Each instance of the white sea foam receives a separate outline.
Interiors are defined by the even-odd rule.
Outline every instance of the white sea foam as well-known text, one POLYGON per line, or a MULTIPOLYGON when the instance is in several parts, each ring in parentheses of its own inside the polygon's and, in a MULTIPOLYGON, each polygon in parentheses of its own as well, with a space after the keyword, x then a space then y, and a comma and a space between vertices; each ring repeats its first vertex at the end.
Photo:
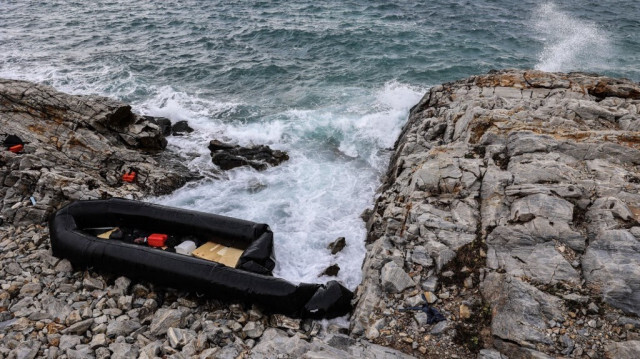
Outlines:
POLYGON ((561 11, 554 3, 548 2, 539 6, 534 13, 533 20, 533 28, 544 44, 543 49, 539 56, 538 62, 535 66, 536 69, 555 72, 560 71, 591 70, 606 70, 611 56, 611 45, 609 40, 610 36, 601 28, 597 24, 571 16, 565 12, 561 11))
MULTIPOLYGON (((225 180, 206 180, 196 186, 188 186, 168 196, 156 199, 161 203, 248 219, 270 224, 275 233, 275 248, 277 260, 276 275, 297 282, 323 282, 332 278, 317 277, 329 265, 336 263, 341 267, 338 278, 353 290, 361 280, 361 266, 364 255, 365 227, 359 216, 364 209, 371 206, 380 175, 384 171, 389 152, 383 149, 392 146, 406 118, 409 108, 418 101, 424 90, 393 82, 378 91, 362 90, 352 103, 338 104, 311 110, 289 110, 254 123, 240 124, 224 123, 210 119, 201 121, 206 126, 188 137, 170 139, 171 145, 184 151, 196 151, 201 154, 201 161, 192 163, 195 169, 202 170, 212 166, 205 142, 218 135, 242 144, 263 143, 288 151, 291 159, 280 166, 259 172, 249 169, 236 169, 228 172, 225 180), (348 244, 342 252, 333 257, 326 248, 329 243, 341 236, 345 236, 348 244)), ((202 114, 187 100, 180 111, 197 117, 202 114)), ((170 116, 161 106, 150 112, 170 116)), ((167 101, 165 107, 175 106, 167 101)))

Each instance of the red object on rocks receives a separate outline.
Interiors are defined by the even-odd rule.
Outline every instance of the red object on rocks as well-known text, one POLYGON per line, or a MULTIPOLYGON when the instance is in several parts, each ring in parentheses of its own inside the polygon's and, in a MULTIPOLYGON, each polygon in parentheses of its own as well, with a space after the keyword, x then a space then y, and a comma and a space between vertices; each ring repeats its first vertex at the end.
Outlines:
POLYGON ((148 236, 147 241, 148 245, 152 247, 162 247, 164 246, 168 236, 165 234, 161 234, 155 233, 148 236))
POLYGON ((136 176, 136 172, 132 171, 131 172, 123 174, 122 176, 122 180, 130 183, 134 182, 136 176))
POLYGON ((21 144, 17 144, 19 145, 16 145, 9 147, 9 151, 11 151, 13 153, 18 153, 23 150, 24 146, 21 144))

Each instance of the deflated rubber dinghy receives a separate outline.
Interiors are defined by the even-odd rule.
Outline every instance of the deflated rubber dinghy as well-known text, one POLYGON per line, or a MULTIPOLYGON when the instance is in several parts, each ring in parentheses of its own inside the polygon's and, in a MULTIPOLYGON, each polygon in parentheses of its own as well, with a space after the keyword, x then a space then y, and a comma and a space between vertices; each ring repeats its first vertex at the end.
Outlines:
POLYGON ((51 217, 49 226, 53 254, 57 257, 67 259, 76 266, 95 268, 172 287, 203 293, 219 299, 248 304, 253 303, 260 305, 266 312, 286 314, 290 316, 308 318, 330 318, 344 315, 350 311, 353 293, 334 280, 325 284, 296 284, 270 276, 275 264, 273 253, 273 234, 267 225, 233 218, 135 201, 115 198, 106 200, 77 201, 61 209, 51 217), (197 238, 208 242, 198 250, 205 251, 222 248, 222 252, 242 250, 241 255, 227 264, 237 261, 235 268, 214 261, 151 247, 151 240, 155 235, 149 235, 149 246, 119 240, 96 237, 95 228, 131 228, 148 233, 164 233, 171 237, 197 238))

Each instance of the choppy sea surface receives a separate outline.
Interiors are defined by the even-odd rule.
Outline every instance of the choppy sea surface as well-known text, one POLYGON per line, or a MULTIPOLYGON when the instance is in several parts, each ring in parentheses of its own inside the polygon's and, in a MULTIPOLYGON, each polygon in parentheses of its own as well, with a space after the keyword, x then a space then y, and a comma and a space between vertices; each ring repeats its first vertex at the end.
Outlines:
POLYGON ((198 131, 189 136, 169 138, 169 147, 189 156, 188 165, 205 173, 214 169, 206 146, 213 138, 243 144, 265 144, 288 152, 292 160, 260 173, 249 169, 234 169, 220 179, 193 183, 171 195, 150 200, 160 203, 269 223, 276 234, 277 275, 293 281, 324 282, 330 278, 317 276, 330 264, 337 263, 341 269, 337 278, 354 290, 361 278, 365 229, 359 214, 371 207, 395 141, 409 111, 430 86, 499 68, 534 68, 550 71, 589 71, 640 81, 640 1, 566 1, 544 2, 527 0, 390 2, 386 1, 140 1, 109 0, 83 1, 54 0, 41 2, 4 0, 0 2, 0 77, 24 79, 50 84, 63 91, 79 94, 97 93, 131 103, 137 112, 187 121, 198 131), (342 235, 347 238, 347 248, 336 256, 330 255, 326 245, 342 235))

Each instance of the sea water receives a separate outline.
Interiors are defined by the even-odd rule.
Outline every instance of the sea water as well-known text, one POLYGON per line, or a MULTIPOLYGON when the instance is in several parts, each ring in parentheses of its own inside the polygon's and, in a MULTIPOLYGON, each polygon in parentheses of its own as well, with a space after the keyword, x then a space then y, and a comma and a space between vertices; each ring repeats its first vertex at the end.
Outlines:
POLYGON ((372 206, 393 147, 410 109, 431 86, 500 68, 535 68, 548 71, 585 71, 640 80, 640 1, 444 1, 407 2, 373 1, 132 1, 115 0, 77 1, 55 0, 42 2, 22 1, 0 1, 0 77, 24 79, 50 84, 63 91, 79 94, 97 93, 131 103, 135 111, 176 121, 187 120, 196 131, 185 137, 169 137, 169 148, 182 154, 190 168, 207 176, 203 181, 191 183, 169 196, 149 199, 154 202, 268 223, 275 233, 275 248, 278 264, 274 274, 295 282, 325 282, 331 278, 318 276, 330 264, 340 265, 339 279, 353 290, 360 281, 366 231, 360 213, 372 206), (212 138, 244 145, 263 144, 288 152, 291 160, 262 172, 240 167, 222 174, 212 165, 207 145, 212 138), (326 246, 338 237, 346 237, 347 247, 334 257, 326 246))

